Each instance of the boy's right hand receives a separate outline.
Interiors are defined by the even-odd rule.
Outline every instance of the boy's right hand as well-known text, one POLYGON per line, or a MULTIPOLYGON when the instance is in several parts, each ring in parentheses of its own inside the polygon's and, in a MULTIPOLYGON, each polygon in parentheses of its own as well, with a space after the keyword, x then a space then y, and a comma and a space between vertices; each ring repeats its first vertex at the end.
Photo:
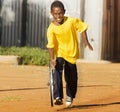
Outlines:
POLYGON ((55 69, 56 61, 57 60, 53 59, 51 61, 51 65, 52 69, 55 69))

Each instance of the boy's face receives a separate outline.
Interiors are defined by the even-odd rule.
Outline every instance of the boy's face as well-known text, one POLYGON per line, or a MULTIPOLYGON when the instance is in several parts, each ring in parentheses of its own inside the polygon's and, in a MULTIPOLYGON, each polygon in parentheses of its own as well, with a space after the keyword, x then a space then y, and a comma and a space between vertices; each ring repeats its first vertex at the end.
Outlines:
POLYGON ((62 24, 63 23, 64 15, 65 12, 62 8, 58 7, 54 7, 51 11, 51 13, 53 17, 55 23, 58 24, 62 24))

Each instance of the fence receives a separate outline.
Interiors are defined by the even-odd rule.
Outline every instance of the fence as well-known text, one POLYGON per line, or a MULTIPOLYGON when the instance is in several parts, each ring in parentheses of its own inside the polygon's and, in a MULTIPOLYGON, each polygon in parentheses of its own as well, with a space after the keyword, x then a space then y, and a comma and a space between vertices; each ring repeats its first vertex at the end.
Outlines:
POLYGON ((46 5, 45 0, 24 0, 0 0, 0 46, 9 46, 7 47, 14 46, 27 46, 36 47, 45 48, 46 44, 46 30, 49 22, 49 18, 47 15, 46 5))
MULTIPOLYGON (((0 46, 28 46, 35 47, 46 48, 46 42, 47 44, 46 36, 46 32, 49 22, 50 15, 49 14, 49 9, 48 11, 51 2, 55 0, 0 0, 0 46)), ((74 0, 76 1, 70 0, 61 0, 65 5, 66 11, 66 15, 77 17, 80 17, 80 1, 85 1, 83 0, 74 0)))

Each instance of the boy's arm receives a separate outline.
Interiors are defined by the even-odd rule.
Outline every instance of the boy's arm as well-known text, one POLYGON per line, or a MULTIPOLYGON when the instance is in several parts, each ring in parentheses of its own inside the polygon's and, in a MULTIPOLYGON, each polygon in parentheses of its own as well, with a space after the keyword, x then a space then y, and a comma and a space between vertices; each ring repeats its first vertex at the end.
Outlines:
POLYGON ((50 57, 50 62, 52 66, 52 68, 55 68, 56 62, 54 55, 54 49, 52 48, 48 48, 48 50, 50 57))
POLYGON ((82 31, 82 36, 84 39, 84 43, 85 47, 88 46, 90 50, 93 50, 93 48, 89 42, 88 39, 86 31, 84 31, 83 33, 82 31))

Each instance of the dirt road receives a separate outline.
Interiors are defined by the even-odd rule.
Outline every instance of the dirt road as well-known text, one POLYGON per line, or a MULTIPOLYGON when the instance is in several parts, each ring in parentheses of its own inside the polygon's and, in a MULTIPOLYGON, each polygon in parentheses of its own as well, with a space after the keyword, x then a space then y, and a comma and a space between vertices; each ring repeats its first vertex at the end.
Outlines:
MULTIPOLYGON (((48 67, 32 66, 28 66, 6 65, 0 65, 0 112, 120 112, 120 64, 106 63, 107 64, 101 63, 78 63, 78 79, 79 77, 78 84, 78 90, 76 98, 73 103, 73 106, 70 108, 65 108, 65 105, 59 106, 50 107, 49 92, 48 85, 47 87, 48 77, 48 67)), ((65 82, 64 84, 64 94, 65 92, 65 82)))

